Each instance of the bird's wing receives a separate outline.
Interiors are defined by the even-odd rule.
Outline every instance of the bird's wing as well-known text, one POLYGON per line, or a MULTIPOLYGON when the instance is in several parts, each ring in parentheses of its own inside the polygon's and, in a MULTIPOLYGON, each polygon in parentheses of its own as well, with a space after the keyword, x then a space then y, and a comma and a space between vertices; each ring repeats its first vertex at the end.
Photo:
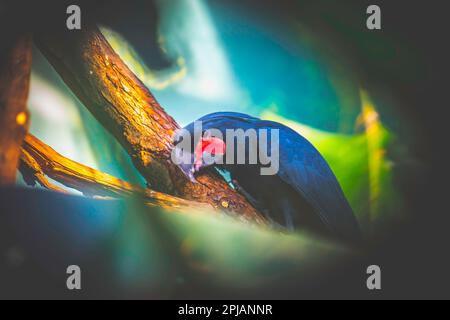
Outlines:
POLYGON ((316 211, 325 225, 334 233, 345 238, 359 238, 360 233, 357 221, 349 204, 346 199, 338 182, 330 167, 325 160, 312 144, 296 132, 281 125, 279 134, 280 136, 280 146, 279 177, 299 192, 305 199, 316 211))

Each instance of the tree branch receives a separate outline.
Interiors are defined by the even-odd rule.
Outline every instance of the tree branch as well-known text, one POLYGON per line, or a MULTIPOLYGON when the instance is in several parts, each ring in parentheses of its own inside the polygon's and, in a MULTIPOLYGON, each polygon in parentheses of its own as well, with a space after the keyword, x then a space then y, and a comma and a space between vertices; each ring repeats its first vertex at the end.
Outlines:
POLYGON ((170 158, 173 134, 180 126, 167 114, 149 91, 116 54, 97 27, 85 25, 81 31, 56 30, 37 36, 37 45, 69 87, 104 127, 108 129, 129 153, 136 167, 144 177, 152 189, 176 195, 186 199, 207 203, 215 207, 235 212, 248 219, 261 222, 264 220, 254 207, 240 194, 231 188, 219 177, 211 173, 205 172, 198 177, 199 184, 190 182, 172 162, 170 158))
POLYGON ((27 131, 28 127, 28 114, 26 110, 26 103, 28 95, 32 55, 31 52, 31 36, 21 33, 17 33, 13 31, 6 35, 3 34, 10 31, 2 30, 0 50, 0 185, 5 184, 14 184, 20 153, 20 148, 23 138, 27 131))
POLYGON ((151 205, 158 206, 165 208, 176 209, 197 208, 212 209, 212 207, 203 203, 189 201, 169 195, 143 188, 84 165, 69 159, 60 154, 31 134, 26 134, 21 151, 21 157, 20 170, 27 184, 33 185, 37 182, 44 187, 48 189, 60 192, 66 192, 65 190, 50 183, 46 177, 47 176, 63 184, 68 187, 73 188, 88 196, 109 196, 114 197, 135 196, 142 197, 144 201, 151 205))

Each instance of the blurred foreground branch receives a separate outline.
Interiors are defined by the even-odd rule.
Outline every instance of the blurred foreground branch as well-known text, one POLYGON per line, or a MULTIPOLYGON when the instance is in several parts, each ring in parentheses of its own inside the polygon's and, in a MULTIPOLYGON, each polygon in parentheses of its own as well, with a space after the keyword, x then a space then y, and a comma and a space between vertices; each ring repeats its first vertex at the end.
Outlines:
POLYGON ((32 56, 31 49, 31 37, 23 33, 10 32, 9 30, 2 30, 0 50, 0 185, 14 184, 16 180, 16 174, 20 153, 20 148, 23 138, 27 131, 28 127, 28 114, 26 110, 26 103, 28 95, 32 56))

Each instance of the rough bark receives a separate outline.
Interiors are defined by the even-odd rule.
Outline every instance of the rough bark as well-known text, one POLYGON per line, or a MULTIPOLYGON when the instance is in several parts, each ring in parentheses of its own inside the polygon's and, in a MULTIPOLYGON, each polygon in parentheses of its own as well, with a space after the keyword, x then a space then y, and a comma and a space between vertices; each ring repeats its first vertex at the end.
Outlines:
POLYGON ((176 209, 203 208, 211 211, 212 207, 206 204, 186 200, 138 186, 117 178, 108 174, 84 165, 63 156, 31 134, 27 134, 25 138, 21 151, 21 157, 20 170, 27 184, 33 185, 37 182, 42 186, 48 189, 60 192, 66 192, 65 190, 49 182, 47 176, 59 182, 68 187, 73 188, 88 196, 130 197, 129 196, 142 198, 148 204, 165 208, 176 209))
MULTIPOLYGON (((28 120, 29 116, 26 110, 26 103, 28 95, 32 55, 31 52, 31 37, 26 34, 14 32, 8 35, 0 37, 1 44, 0 47, 0 185, 10 185, 15 183, 17 169, 22 141, 28 129, 28 120)), ((2 33, 7 32, 4 29, 2 33)))
POLYGON ((97 27, 84 25, 81 31, 57 31, 37 36, 37 45, 68 86, 104 127, 108 129, 129 153, 135 165, 152 189, 171 194, 193 201, 208 203, 215 207, 239 213, 242 217, 262 222, 261 216, 243 196, 228 186, 226 182, 212 173, 205 172, 198 177, 198 183, 191 183, 170 160, 173 134, 179 127, 175 120, 166 113, 149 91, 113 50, 97 27))

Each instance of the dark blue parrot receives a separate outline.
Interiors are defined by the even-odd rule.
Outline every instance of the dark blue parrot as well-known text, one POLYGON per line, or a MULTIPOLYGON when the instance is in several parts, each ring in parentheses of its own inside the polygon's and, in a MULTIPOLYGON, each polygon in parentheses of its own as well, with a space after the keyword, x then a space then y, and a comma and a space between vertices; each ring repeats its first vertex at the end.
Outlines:
MULTIPOLYGON (((295 131, 279 123, 259 119, 245 114, 232 112, 218 112, 204 116, 198 120, 202 127, 202 132, 196 136, 194 130, 194 122, 184 128, 185 132, 189 132, 191 141, 190 163, 178 164, 186 176, 195 182, 194 173, 208 166, 213 166, 221 172, 228 172, 231 179, 231 184, 240 192, 273 223, 291 230, 296 229, 305 229, 315 231, 321 234, 338 238, 347 241, 355 241, 360 239, 360 230, 352 210, 344 195, 336 178, 326 161, 312 144, 295 131), (267 154, 271 157, 271 133, 272 129, 278 129, 278 170, 276 174, 270 175, 261 175, 261 168, 267 167, 267 161, 264 162, 259 153, 256 165, 249 163, 250 150, 254 146, 248 137, 245 140, 245 163, 237 165, 237 155, 231 155, 234 160, 232 164, 225 162, 225 153, 230 151, 226 147, 232 142, 234 146, 243 141, 233 137, 234 141, 227 141, 227 131, 254 129, 259 139, 263 128, 267 133, 267 154), (204 157, 211 156, 223 155, 223 161, 205 162, 204 157), (218 130, 222 136, 218 137, 204 134, 212 129, 218 130)), ((175 146, 181 141, 180 137, 175 137, 175 146)))

